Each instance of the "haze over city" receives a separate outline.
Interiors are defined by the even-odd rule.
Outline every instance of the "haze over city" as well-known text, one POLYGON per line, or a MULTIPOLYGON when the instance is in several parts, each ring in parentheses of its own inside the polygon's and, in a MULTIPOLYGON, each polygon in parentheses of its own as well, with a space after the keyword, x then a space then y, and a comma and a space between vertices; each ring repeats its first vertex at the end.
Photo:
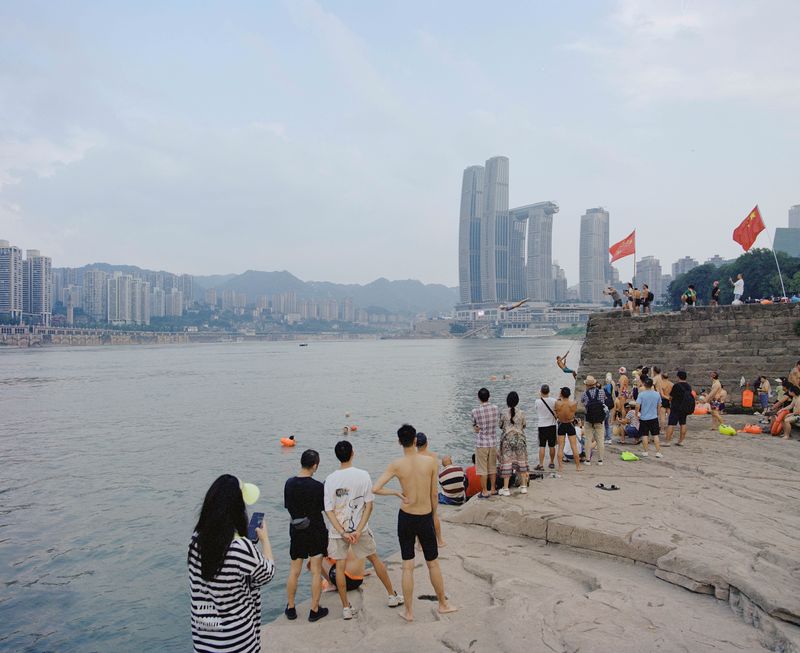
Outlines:
MULTIPOLYGON (((729 233, 757 202, 770 231, 786 224, 788 207, 800 201, 798 170, 800 47, 796 35, 800 6, 794 2, 705 2, 505 3, 488 11, 479 3, 319 3, 310 1, 201 7, 189 2, 148 9, 131 5, 7 3, 0 8, 0 92, 8 100, 0 106, 0 237, 44 252, 59 266, 79 266, 99 260, 197 274, 288 268, 300 278, 363 283, 381 276, 458 285, 459 199, 464 168, 498 154, 510 157, 510 205, 555 201, 560 209, 553 223, 553 253, 573 285, 578 279, 578 224, 587 207, 608 209, 612 242, 638 228, 639 255, 656 255, 666 266, 683 255, 733 257, 741 251, 729 233)), ((621 263, 621 276, 630 275, 631 262, 621 263)))

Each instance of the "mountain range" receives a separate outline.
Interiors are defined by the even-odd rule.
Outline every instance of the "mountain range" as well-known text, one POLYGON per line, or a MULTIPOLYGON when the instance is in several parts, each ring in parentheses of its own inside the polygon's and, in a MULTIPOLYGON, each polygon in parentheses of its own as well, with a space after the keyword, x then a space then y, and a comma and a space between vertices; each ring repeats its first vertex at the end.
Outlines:
MULTIPOLYGON (((227 274, 192 277, 196 288, 195 299, 202 299, 201 292, 213 288, 219 292, 230 290, 246 294, 249 302, 254 302, 260 296, 294 292, 298 299, 315 300, 334 299, 340 301, 350 297, 356 307, 367 309, 380 309, 394 313, 425 313, 433 315, 450 311, 459 300, 458 289, 439 284, 424 284, 417 280, 391 280, 380 278, 368 284, 342 284, 320 281, 304 281, 287 271, 263 271, 249 270, 241 274, 227 274)), ((118 272, 144 277, 164 271, 154 271, 128 265, 114 265, 106 263, 94 263, 82 269, 101 269, 109 273, 118 272)))

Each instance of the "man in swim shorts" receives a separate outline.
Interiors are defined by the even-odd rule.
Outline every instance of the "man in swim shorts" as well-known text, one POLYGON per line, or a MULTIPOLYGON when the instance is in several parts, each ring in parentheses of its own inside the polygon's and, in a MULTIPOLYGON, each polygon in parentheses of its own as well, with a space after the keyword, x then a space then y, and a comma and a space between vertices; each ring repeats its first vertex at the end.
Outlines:
POLYGON ((562 356, 556 356, 557 365, 564 373, 568 374, 572 374, 574 379, 578 378, 577 377, 577 373, 573 370, 567 367, 567 358, 569 350, 562 356))
POLYGON ((407 621, 413 621, 413 601, 415 542, 419 540, 428 569, 430 580, 438 600, 438 611, 441 615, 457 610, 449 604, 445 592, 443 579, 438 559, 438 550, 433 519, 438 503, 437 465, 431 458, 418 454, 416 447, 416 430, 410 424, 404 424, 397 432, 399 442, 403 449, 403 456, 391 462, 373 488, 374 493, 383 496, 398 496, 402 501, 398 516, 398 536, 401 552, 403 570, 402 587, 407 600, 403 617, 407 621), (386 489, 385 485, 394 478, 398 478, 402 491, 386 489))
MULTIPOLYGON (((577 409, 577 403, 570 398, 571 392, 567 386, 560 389, 560 398, 556 401, 554 409, 558 422, 557 433, 558 455, 558 472, 561 473, 563 469, 563 463, 565 443, 565 438, 568 438, 570 446, 572 452, 580 452, 577 445, 576 430, 573 423, 577 409)), ((573 456, 576 466, 576 471, 581 471, 580 456, 574 454, 573 456)))

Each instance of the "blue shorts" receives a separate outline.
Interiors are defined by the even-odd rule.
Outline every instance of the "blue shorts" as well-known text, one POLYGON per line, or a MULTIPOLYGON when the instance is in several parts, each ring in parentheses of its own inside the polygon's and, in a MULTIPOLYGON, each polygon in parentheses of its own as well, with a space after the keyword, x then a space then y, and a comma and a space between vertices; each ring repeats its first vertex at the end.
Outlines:
POLYGON ((567 367, 565 367, 561 370, 565 373, 570 374, 574 374, 574 370, 571 369, 567 367))

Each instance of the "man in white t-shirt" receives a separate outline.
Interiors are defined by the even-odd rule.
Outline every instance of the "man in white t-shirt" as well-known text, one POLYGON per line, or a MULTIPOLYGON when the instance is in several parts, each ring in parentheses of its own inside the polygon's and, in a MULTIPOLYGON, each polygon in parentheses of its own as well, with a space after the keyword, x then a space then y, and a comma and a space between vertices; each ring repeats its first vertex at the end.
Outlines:
POLYGON ((328 554, 336 563, 335 574, 337 588, 343 607, 343 619, 353 619, 355 612, 347 598, 345 566, 350 550, 356 558, 369 560, 387 591, 389 608, 404 604, 403 598, 395 592, 385 566, 378 556, 374 538, 368 523, 373 507, 374 498, 371 479, 366 471, 353 467, 352 462, 354 454, 352 444, 345 439, 335 445, 335 454, 340 463, 340 468, 329 475, 325 481, 324 496, 325 513, 330 523, 328 554))
POLYGON ((735 282, 731 278, 730 280, 733 285, 734 298, 734 302, 741 301, 744 291, 744 285, 743 274, 739 273, 735 282))
POLYGON ((539 445, 539 465, 534 469, 541 472, 544 468, 545 452, 545 447, 549 447, 550 451, 550 460, 549 469, 555 469, 557 436, 557 422, 555 414, 555 406, 556 400, 549 396, 550 392, 549 385, 545 384, 540 387, 540 397, 536 400, 535 405, 537 413, 537 418, 539 445))

